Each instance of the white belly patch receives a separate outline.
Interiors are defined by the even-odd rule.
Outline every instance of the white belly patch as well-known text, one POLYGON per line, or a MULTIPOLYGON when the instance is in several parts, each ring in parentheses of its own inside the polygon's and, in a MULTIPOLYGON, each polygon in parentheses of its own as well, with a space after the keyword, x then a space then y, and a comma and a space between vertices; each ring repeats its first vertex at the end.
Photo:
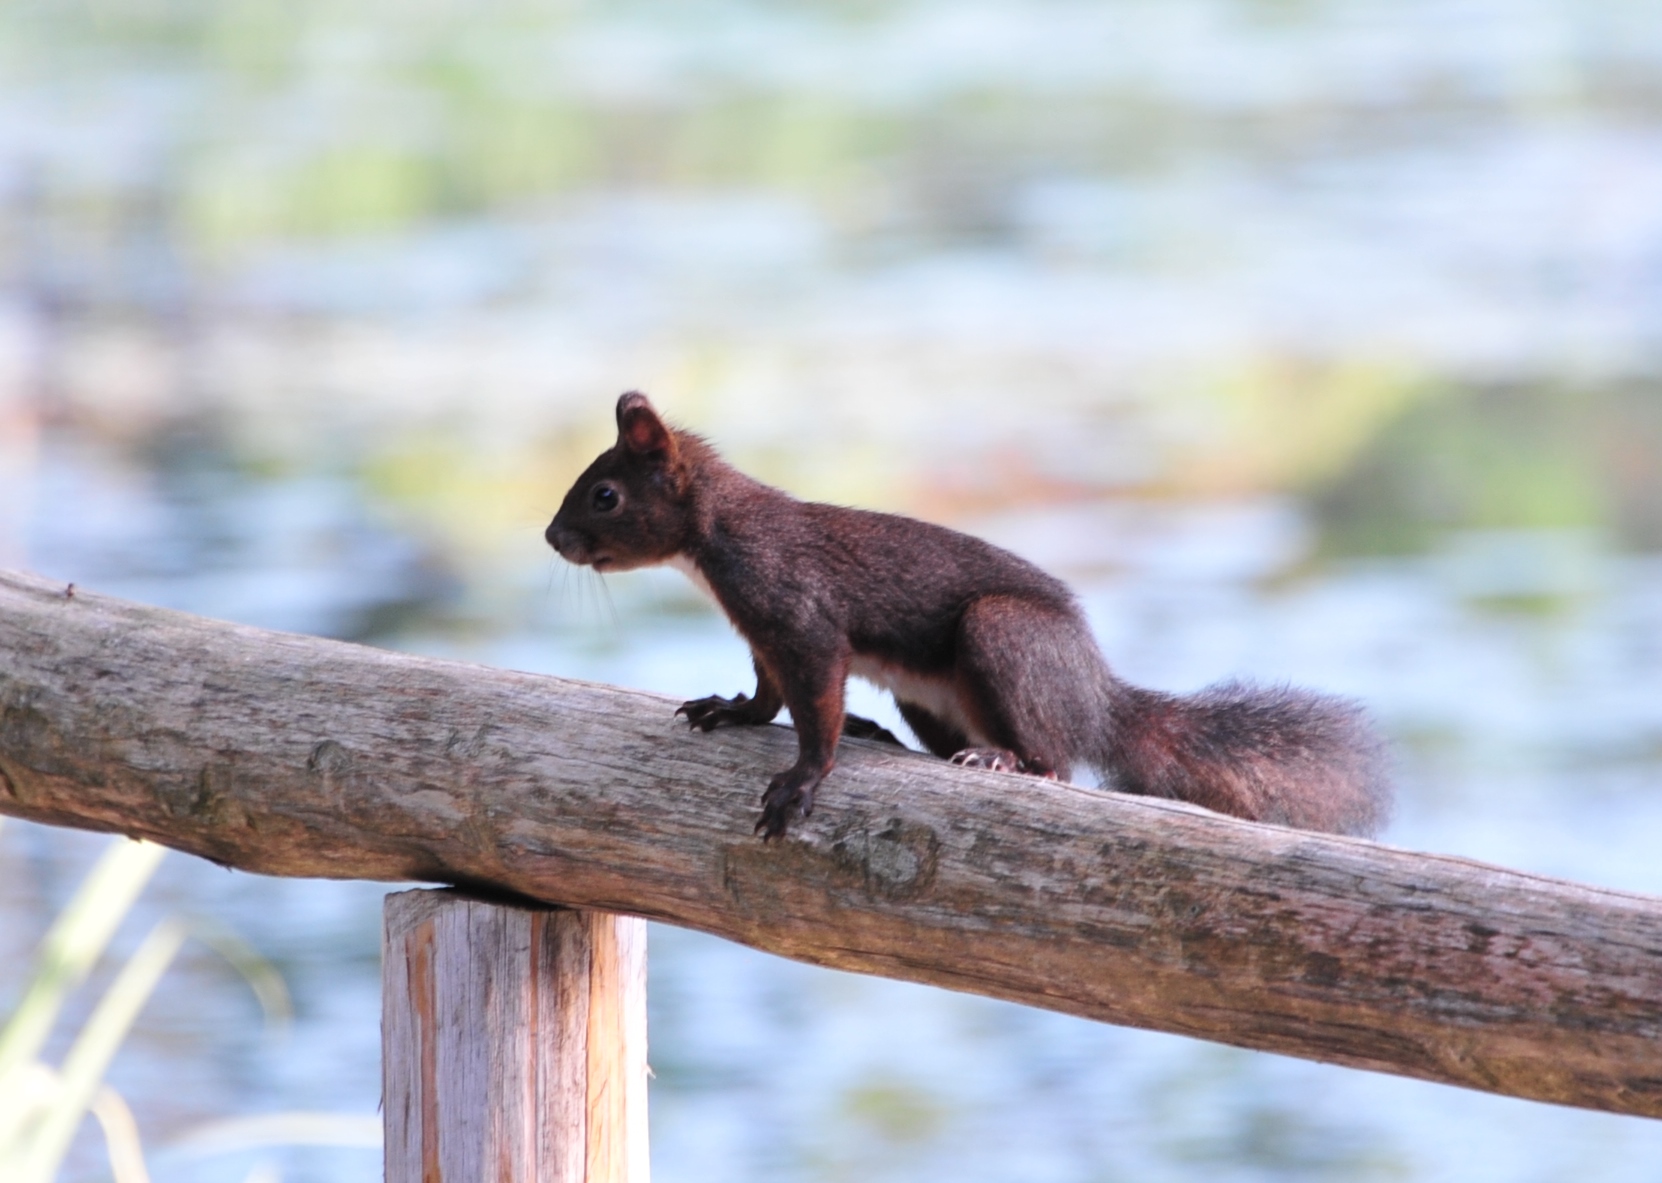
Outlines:
POLYGON ((952 682, 945 678, 927 677, 871 657, 856 656, 849 667, 852 675, 890 692, 897 701, 913 704, 965 734, 972 746, 986 746, 988 742, 971 724, 952 682))
POLYGON ((706 578, 690 558, 683 554, 678 554, 667 561, 667 565, 681 572, 689 581, 695 589, 721 609, 721 606, 706 578))

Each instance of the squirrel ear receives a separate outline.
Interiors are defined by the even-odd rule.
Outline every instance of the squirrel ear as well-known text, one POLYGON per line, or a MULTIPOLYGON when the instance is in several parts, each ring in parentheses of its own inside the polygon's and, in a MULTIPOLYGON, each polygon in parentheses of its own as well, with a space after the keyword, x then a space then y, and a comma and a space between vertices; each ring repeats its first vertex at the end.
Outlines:
POLYGON ((620 443, 634 454, 655 459, 667 459, 673 456, 675 448, 673 435, 656 413, 646 396, 638 392, 629 392, 620 397, 617 406, 617 417, 620 443))

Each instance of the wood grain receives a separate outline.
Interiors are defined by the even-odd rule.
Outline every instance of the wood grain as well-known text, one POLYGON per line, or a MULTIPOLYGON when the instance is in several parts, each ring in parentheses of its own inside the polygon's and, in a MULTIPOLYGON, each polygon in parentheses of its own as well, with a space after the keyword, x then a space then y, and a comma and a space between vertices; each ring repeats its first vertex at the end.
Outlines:
POLYGON ((214 623, 8 574, 0 577, 0 812, 49 823, 133 834, 258 873, 462 883, 568 905, 654 917, 818 964, 930 983, 1110 1021, 1565 1104, 1662 1117, 1662 901, 1356 840, 1256 825, 1176 804, 955 767, 885 747, 848 740, 812 819, 772 846, 750 837, 758 796, 768 777, 795 759, 792 733, 775 727, 688 734, 661 697, 214 623))
POLYGON ((528 907, 476 899, 450 891, 417 890, 391 894, 386 899, 383 936, 383 1084, 387 1183, 648 1183, 646 1096, 645 921, 609 913, 528 907))

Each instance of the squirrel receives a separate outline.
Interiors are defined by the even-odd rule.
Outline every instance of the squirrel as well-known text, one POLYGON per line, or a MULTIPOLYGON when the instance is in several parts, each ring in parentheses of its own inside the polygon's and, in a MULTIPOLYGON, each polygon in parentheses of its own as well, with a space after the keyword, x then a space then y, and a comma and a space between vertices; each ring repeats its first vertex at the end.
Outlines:
POLYGON ((782 839, 795 815, 808 817, 844 734, 900 742, 874 722, 844 714, 845 682, 851 674, 892 692, 902 717, 925 748, 960 765, 1064 779, 1080 764, 1096 769, 1110 789, 1188 802, 1236 817, 1311 830, 1372 836, 1384 822, 1389 798, 1383 745, 1356 702, 1289 687, 1226 682, 1185 697, 1135 687, 1112 674, 1069 587, 1036 566, 979 538, 902 516, 800 500, 738 472, 696 434, 667 426, 644 395, 631 391, 616 403, 618 439, 577 478, 545 532, 546 541, 566 560, 604 573, 664 564, 677 568, 717 604, 752 649, 756 693, 693 699, 676 710, 694 729, 767 724, 788 706, 798 735, 798 761, 768 783, 755 830, 765 840, 782 839))

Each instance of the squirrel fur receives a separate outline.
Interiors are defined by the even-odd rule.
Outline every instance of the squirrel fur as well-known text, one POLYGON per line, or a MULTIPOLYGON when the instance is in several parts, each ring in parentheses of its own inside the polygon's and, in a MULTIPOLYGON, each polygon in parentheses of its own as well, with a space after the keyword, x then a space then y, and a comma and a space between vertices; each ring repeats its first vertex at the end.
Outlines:
POLYGON ((757 680, 755 694, 693 699, 677 710, 696 729, 768 723, 788 706, 799 737, 799 759, 766 787, 756 831, 768 840, 784 836, 794 816, 808 816, 844 733, 892 740, 888 731, 844 712, 845 681, 852 674, 892 691, 903 718, 927 750, 961 764, 1067 779, 1078 765, 1096 769, 1114 790, 1184 801, 1237 817, 1306 829, 1370 836, 1384 823, 1389 798, 1383 745, 1355 702, 1299 689, 1226 682, 1185 697, 1134 687, 1112 674, 1070 589, 1031 563, 975 537, 902 516, 802 501, 738 472, 701 437, 666 425, 643 395, 629 392, 617 402, 618 440, 577 479, 545 533, 548 543, 566 560, 604 572, 673 564, 712 598, 751 647, 757 680))

